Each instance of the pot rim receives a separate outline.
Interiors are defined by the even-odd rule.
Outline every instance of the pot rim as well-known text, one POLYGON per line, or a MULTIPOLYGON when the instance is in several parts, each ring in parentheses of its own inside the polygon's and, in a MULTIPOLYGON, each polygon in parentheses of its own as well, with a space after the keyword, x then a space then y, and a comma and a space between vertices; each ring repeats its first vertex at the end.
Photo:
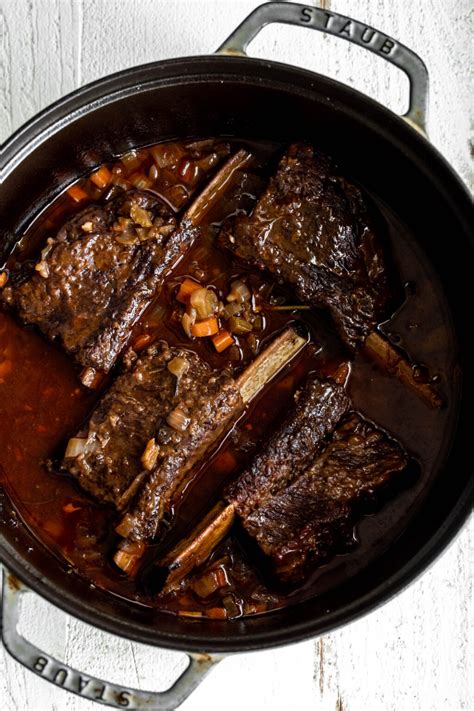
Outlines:
MULTIPOLYGON (((428 136, 410 122, 367 95, 334 79, 310 70, 279 62, 252 57, 214 53, 166 59, 139 65, 115 72, 81 86, 50 104, 21 125, 0 146, 0 169, 3 180, 14 170, 24 151, 52 138, 64 124, 96 109, 137 92, 150 90, 157 85, 179 85, 209 79, 234 79, 242 83, 255 78, 255 70, 290 73, 310 82, 309 89, 314 91, 316 81, 326 91, 336 93, 337 98, 327 97, 329 103, 350 105, 355 104, 371 110, 366 117, 366 123, 380 128, 379 119, 383 119, 385 132, 402 147, 406 150, 406 142, 438 162, 438 167, 449 174, 445 177, 455 181, 459 197, 472 207, 472 196, 466 184, 444 156, 430 141, 428 136), (254 76, 243 76, 237 70, 237 65, 248 68, 254 76), (214 68, 218 64, 227 66, 226 70, 214 68), (137 75, 146 75, 138 84, 137 75), (32 140, 39 137, 40 141, 34 144, 32 140), (371 117, 374 113, 378 115, 376 121, 371 117), (154 73, 163 71, 163 76, 154 73), (234 72, 229 71, 233 64, 234 72)), ((274 86, 284 86, 288 83, 274 78, 266 80, 274 86)), ((308 87, 291 86, 295 93, 304 93, 308 91, 308 87)), ((438 185, 445 185, 445 180, 439 180, 438 185)))
MULTIPOLYGON (((474 480, 470 484, 437 533, 403 567, 368 593, 339 610, 327 613, 323 620, 307 620, 292 626, 288 625, 281 629, 252 632, 242 637, 232 636, 232 624, 224 620, 222 639, 206 641, 205 634, 196 635, 192 632, 165 634, 156 627, 142 627, 135 622, 129 623, 122 621, 121 634, 117 633, 117 622, 112 614, 98 612, 81 601, 71 600, 35 570, 28 567, 12 551, 0 549, 0 561, 4 567, 4 575, 12 572, 35 593, 40 595, 50 603, 79 620, 108 633, 140 643, 182 652, 233 653, 253 651, 272 648, 315 638, 351 623, 384 605, 418 579, 452 543, 469 519, 472 511, 472 500, 474 496, 474 480)), ((280 612, 276 610, 265 615, 276 617, 280 612)))
MULTIPOLYGON (((359 92, 337 81, 308 70, 272 61, 255 58, 218 55, 201 55, 152 62, 117 72, 79 88, 42 110, 23 125, 1 146, 0 165, 3 175, 10 174, 32 147, 53 138, 57 130, 75 118, 130 94, 154 88, 160 85, 186 84, 197 81, 224 79, 257 80, 258 72, 275 72, 273 79, 267 78, 268 84, 288 86, 288 80, 278 79, 278 73, 298 75, 303 85, 291 87, 293 92, 324 90, 333 104, 343 103, 347 105, 368 108, 367 123, 379 129, 383 120, 383 128, 400 147, 418 155, 424 163, 429 159, 437 167, 436 183, 440 188, 450 182, 450 193, 454 193, 454 202, 461 208, 458 218, 468 231, 469 221, 465 214, 471 204, 469 191, 453 168, 419 131, 381 104, 359 92), (238 67, 252 70, 253 76, 242 75, 238 67)), ((165 633, 154 627, 141 625, 135 621, 123 620, 119 636, 138 642, 181 651, 229 653, 269 648, 318 636, 352 621, 385 603, 418 577, 444 550, 461 528, 469 516, 474 498, 474 480, 472 477, 436 533, 403 565, 387 579, 362 596, 338 610, 330 612, 322 619, 286 624, 281 629, 246 632, 245 636, 232 635, 233 626, 224 621, 222 638, 206 642, 205 633, 195 634, 196 625, 190 625, 186 633, 165 633)), ((0 561, 33 590, 70 615, 117 636, 117 621, 111 613, 100 612, 58 589, 5 541, 5 545, 0 547, 0 561)), ((266 614, 276 617, 279 611, 266 614)))

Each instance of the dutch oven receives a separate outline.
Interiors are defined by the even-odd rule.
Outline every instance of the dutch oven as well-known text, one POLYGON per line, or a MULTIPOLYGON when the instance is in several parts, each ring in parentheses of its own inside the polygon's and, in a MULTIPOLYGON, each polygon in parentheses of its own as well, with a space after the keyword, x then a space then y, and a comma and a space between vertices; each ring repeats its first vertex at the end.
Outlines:
POLYGON ((376 607, 406 586, 446 547, 466 518, 471 508, 474 483, 471 470, 474 340, 470 338, 471 324, 467 293, 474 265, 471 198, 456 174, 426 138, 425 125, 429 77, 422 59, 396 40, 364 24, 335 13, 298 4, 270 2, 254 10, 213 55, 167 60, 122 71, 79 89, 37 115, 13 135, 1 150, 0 244, 4 250, 69 183, 104 162, 135 147, 172 139, 219 136, 287 142, 300 139, 312 141, 351 167, 352 176, 383 201, 409 226, 439 276, 450 307, 459 345, 458 364, 464 370, 458 422, 448 456, 403 534, 382 554, 358 574, 327 593, 285 609, 232 622, 204 620, 197 623, 131 604, 90 586, 76 575, 68 575, 51 553, 45 549, 23 523, 3 490, 0 494, 0 558, 4 566, 3 641, 8 651, 20 662, 44 678, 86 698, 117 707, 175 709, 223 655, 291 643, 328 632, 376 607), (19 635, 17 628, 20 598, 30 589, 68 613, 99 628, 134 641, 188 652, 191 664, 172 688, 160 694, 119 687, 81 674, 33 646, 19 635), (269 23, 284 23, 315 29, 349 40, 394 64, 407 74, 410 84, 409 111, 401 118, 369 98, 333 80, 299 68, 247 57, 246 45, 269 23))

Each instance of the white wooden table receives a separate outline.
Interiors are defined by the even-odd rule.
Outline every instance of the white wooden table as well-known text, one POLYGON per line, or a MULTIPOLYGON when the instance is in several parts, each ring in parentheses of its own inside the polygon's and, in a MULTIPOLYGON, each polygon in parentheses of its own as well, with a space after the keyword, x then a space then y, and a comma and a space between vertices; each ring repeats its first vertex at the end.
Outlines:
MULTIPOLYGON (((241 655, 226 659, 182 707, 184 711, 201 711, 220 708, 282 711, 319 709, 323 711, 457 711, 474 708, 472 680, 472 587, 474 526, 472 519, 448 550, 423 577, 395 599, 367 617, 320 639, 272 651, 241 655)), ((169 57, 211 52, 259 1, 251 0, 15 0, 0 0, 0 141, 43 107, 71 90, 100 76, 132 65, 169 57)), ((324 7, 354 16, 392 35, 421 54, 429 68, 432 88, 429 136, 467 183, 471 177, 469 141, 469 45, 471 0, 423 0, 414 4, 411 0, 325 0, 324 7)), ((25 635, 52 654, 82 670, 116 682, 144 688, 163 688, 176 676, 184 658, 179 653, 161 652, 109 636, 69 617, 31 595, 22 622, 25 635)), ((268 27, 251 48, 252 53, 308 67, 351 84, 399 111, 406 101, 406 82, 396 69, 354 46, 291 27, 268 27)), ((24 670, 0 649, 0 706, 3 711, 85 711, 99 708, 92 703, 67 694, 24 670)))

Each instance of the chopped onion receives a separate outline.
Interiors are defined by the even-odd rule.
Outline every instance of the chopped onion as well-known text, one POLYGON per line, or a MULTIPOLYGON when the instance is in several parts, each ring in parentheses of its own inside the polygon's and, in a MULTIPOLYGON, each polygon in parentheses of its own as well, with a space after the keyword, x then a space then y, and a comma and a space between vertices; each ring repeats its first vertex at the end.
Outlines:
POLYGON ((40 262, 35 265, 35 269, 43 278, 47 278, 49 275, 49 267, 46 261, 42 260, 40 262))
POLYGON ((192 308, 195 309, 199 318, 206 318, 211 315, 208 311, 207 304, 207 290, 204 286, 200 288, 195 290, 190 294, 189 298, 189 302, 192 308))
POLYGON ((216 295, 212 290, 204 288, 199 288, 192 292, 190 296, 190 306, 196 310, 199 319, 206 319, 213 315, 217 309, 218 305, 218 300, 216 295))
POLYGON ((126 230, 127 229, 132 227, 132 220, 129 218, 122 216, 120 216, 117 220, 112 226, 112 230, 116 232, 122 232, 126 230))
POLYGON ((235 334, 240 335, 251 332, 253 327, 250 323, 243 319, 238 317, 232 316, 228 321, 231 332, 235 334))
POLYGON ((142 227, 147 228, 152 227, 151 212, 141 207, 137 203, 132 203, 130 211, 130 216, 133 221, 138 224, 142 227))
POLYGON ((169 426, 178 431, 183 432, 186 430, 190 423, 190 419, 185 413, 179 405, 174 410, 170 412, 167 418, 167 422, 169 426))
POLYGON ((159 175, 158 167, 154 164, 150 167, 148 175, 149 177, 152 181, 156 181, 159 175))
MULTIPOLYGON (((140 486, 147 474, 147 470, 143 470, 136 476, 134 478, 129 486, 123 492, 116 503, 116 507, 119 511, 123 510, 128 503, 137 492, 140 486)), ((125 538, 129 534, 123 534, 125 538)), ((133 528, 133 520, 131 525, 133 528)), ((121 526, 122 522, 118 525, 121 526)))
POLYGON ((185 358, 180 356, 177 356, 168 362, 167 366, 169 371, 178 378, 179 378, 186 373, 189 367, 189 362, 185 358))
MULTIPOLYGON (((171 225, 154 226, 147 230, 143 231, 147 233, 146 237, 139 237, 143 240, 156 239, 170 234, 175 230, 175 225, 171 224, 171 225)), ((137 228, 138 232, 143 228, 137 228)))
POLYGON ((242 305, 234 301, 234 302, 227 304, 223 309, 222 314, 223 318, 228 319, 240 313, 242 309, 242 305))
POLYGON ((182 147, 174 143, 170 143, 166 144, 161 144, 151 147, 150 152, 159 168, 164 168, 176 165, 180 159, 184 154, 182 147))
POLYGON ((196 310, 192 308, 192 312, 190 313, 185 312, 181 320, 182 325, 185 332, 190 339, 192 336, 191 328, 194 324, 196 320, 196 310))
POLYGON ((75 458, 81 454, 85 453, 87 449, 87 439, 83 438, 71 438, 68 442, 65 453, 65 458, 75 458))
POLYGON ((246 284, 243 281, 237 280, 231 283, 231 291, 227 297, 227 301, 231 302, 236 301, 240 303, 247 301, 249 301, 251 297, 251 293, 246 284))
POLYGON ((92 438, 88 437, 86 444, 86 453, 93 453, 97 451, 99 446, 94 436, 92 438))
POLYGON ((155 228, 158 234, 166 236, 170 234, 174 231, 176 225, 172 224, 167 224, 159 227, 155 228))
POLYGON ((159 453, 159 447, 156 443, 155 438, 153 438, 148 441, 144 451, 141 458, 141 462, 143 466, 146 470, 151 471, 156 465, 159 453))
POLYGON ((56 241, 52 238, 48 238, 46 246, 42 249, 41 254, 41 261, 45 261, 50 253, 52 249, 55 242, 56 241))
POLYGON ((132 151, 122 156, 121 161, 125 166, 129 170, 133 170, 139 167, 142 163, 142 159, 136 151, 132 151))
POLYGON ((82 230, 87 233, 91 233, 92 232, 94 227, 93 222, 89 220, 82 224, 81 227, 82 230))
POLYGON ((134 187, 140 190, 144 190, 150 188, 152 184, 152 182, 145 174, 141 173, 135 173, 128 179, 134 187))
POLYGON ((140 241, 146 241, 149 239, 153 238, 154 235, 152 233, 153 228, 148 229, 143 227, 136 227, 136 232, 140 241))
POLYGON ((129 246, 137 244, 139 240, 137 235, 130 233, 124 233, 115 236, 115 240, 121 244, 129 246))

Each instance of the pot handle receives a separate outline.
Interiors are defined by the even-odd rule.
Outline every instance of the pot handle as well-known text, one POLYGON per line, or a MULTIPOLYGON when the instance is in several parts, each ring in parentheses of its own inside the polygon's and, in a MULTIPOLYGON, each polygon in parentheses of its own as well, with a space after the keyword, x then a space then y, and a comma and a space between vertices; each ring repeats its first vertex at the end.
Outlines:
POLYGON ((218 48, 217 53, 229 55, 245 56, 247 46, 267 24, 281 23, 307 27, 342 38, 367 49, 390 62, 405 72, 410 81, 409 108, 403 118, 426 135, 426 124, 428 93, 428 74, 426 66, 418 55, 398 41, 363 23, 340 14, 322 9, 289 2, 269 2, 256 8, 218 48))
POLYGON ((118 709, 171 711, 179 707, 201 682, 213 666, 220 661, 222 657, 201 653, 188 653, 190 664, 171 688, 163 692, 150 692, 119 686, 79 672, 45 653, 21 636, 17 629, 22 595, 31 591, 12 574, 4 570, 3 581, 3 599, 1 625, 3 644, 14 659, 44 679, 68 691, 90 700, 118 709))

